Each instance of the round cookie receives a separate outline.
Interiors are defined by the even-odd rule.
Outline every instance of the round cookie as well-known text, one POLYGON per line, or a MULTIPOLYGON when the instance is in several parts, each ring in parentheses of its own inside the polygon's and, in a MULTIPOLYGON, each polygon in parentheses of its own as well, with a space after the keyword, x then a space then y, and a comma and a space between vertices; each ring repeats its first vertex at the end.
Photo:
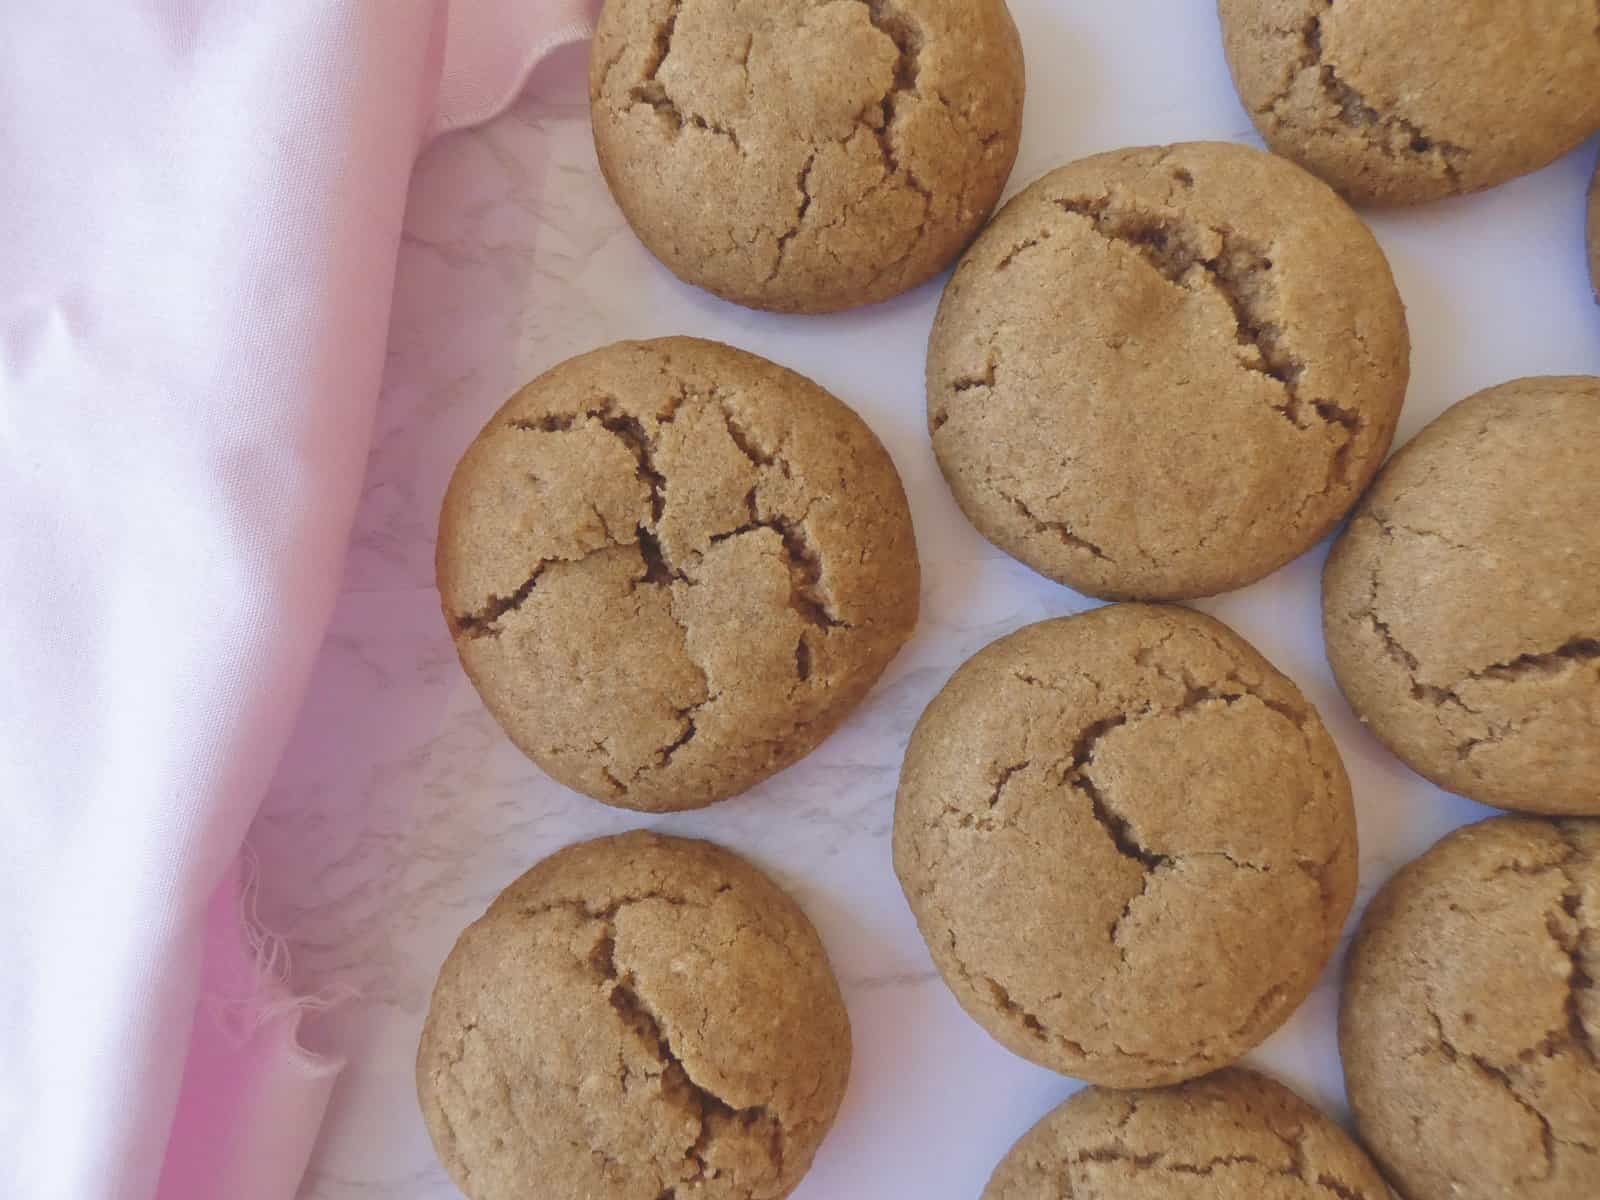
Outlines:
POLYGON ((945 291, 930 341, 927 375, 928 416, 935 453, 961 507, 985 537, 1038 571, 1093 596, 1177 600, 1236 588, 1268 574, 1324 537, 1359 495, 1389 448, 1410 372, 1406 317, 1386 261, 1368 228, 1329 188, 1284 160, 1236 144, 1196 143, 1102 154, 1050 172, 1011 201, 965 256, 945 291))
POLYGON ((894 825, 895 869, 937 967, 965 1010, 1008 1049, 1053 1070, 1117 1088, 1171 1083, 1224 1067, 1271 1034, 1305 998, 1336 945, 1356 884, 1356 831, 1349 783, 1330 735, 1297 688, 1232 631, 1210 617, 1177 607, 1122 605, 1032 625, 989 645, 959 669, 916 725, 902 771, 894 825))
POLYGON ((1002 1159, 983 1193, 982 1200, 1195 1200, 1390 1200, 1390 1192, 1367 1155, 1335 1123, 1277 1082, 1246 1069, 1228 1069, 1182 1085, 1145 1092, 1110 1091, 1091 1087, 1077 1093, 1035 1125, 1002 1159))
POLYGON ((1600 829, 1594 822, 1501 817, 1456 831, 1398 873, 1368 908, 1347 965, 1340 1021, 1340 1045, 1348 1091, 1364 1142, 1409 1200, 1590 1200, 1600 1194, 1600 1070, 1595 1055, 1600 1032, 1600 998, 1591 985, 1600 969, 1600 829))
POLYGON ((1412 204, 1486 188, 1538 169, 1573 149, 1600 126, 1600 28, 1593 0, 1544 0, 1537 4, 1509 4, 1501 0, 1455 0, 1447 5, 1420 0, 1219 0, 1225 49, 1240 96, 1267 145, 1321 176, 1355 203, 1412 204))
POLYGON ((795 1189, 835 1117, 846 1085, 851 1055, 850 1029, 842 998, 814 929, 794 902, 747 862, 710 844, 638 832, 575 845, 543 861, 507 888, 461 936, 441 970, 421 1039, 416 1076, 423 1115, 442 1164, 469 1200, 521 1200, 532 1195, 628 1200, 695 1196, 710 1200, 779 1200, 795 1189))
POLYGON ((1330 553, 1322 584, 1327 654, 1341 688, 1362 721, 1403 761, 1442 788, 1500 807, 1547 813, 1600 813, 1600 469, 1600 377, 1548 377, 1515 381, 1462 400, 1421 432, 1388 463, 1330 553))
POLYGON ((594 40, 590 71, 591 118, 600 166, 623 213, 643 243, 679 277, 738 303, 777 311, 824 312, 880 301, 910 289, 941 271, 980 227, 1001 194, 1018 151, 1025 74, 1020 39, 1003 0, 780 0, 739 4, 726 0, 607 0, 594 40))
POLYGON ((738 793, 809 753, 859 702, 915 627, 920 574, 907 502, 890 457, 866 425, 846 406, 802 376, 725 345, 679 338, 611 346, 565 362, 522 389, 493 417, 457 466, 443 504, 436 562, 443 607, 465 670, 511 739, 558 781, 613 805, 651 811, 693 808, 738 793))

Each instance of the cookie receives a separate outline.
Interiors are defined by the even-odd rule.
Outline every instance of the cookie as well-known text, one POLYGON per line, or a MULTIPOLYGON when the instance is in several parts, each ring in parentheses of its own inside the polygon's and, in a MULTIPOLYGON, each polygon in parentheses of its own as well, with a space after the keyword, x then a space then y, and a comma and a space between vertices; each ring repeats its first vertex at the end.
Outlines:
POLYGON ((1327 654, 1339 685, 1362 721, 1403 761, 1442 788, 1500 807, 1546 813, 1600 813, 1600 471, 1600 377, 1548 377, 1513 381, 1463 400, 1422 431, 1389 462, 1330 553, 1322 584, 1327 654))
POLYGON ((743 305, 788 312, 827 312, 883 300, 912 288, 942 270, 981 226, 1001 194, 1018 150, 1024 89, 1021 41, 1003 0, 776 0, 736 5, 724 0, 607 0, 594 40, 589 76, 593 132, 600 166, 623 213, 643 243, 680 278, 743 305))
POLYGON ((1501 817, 1453 833, 1393 877, 1368 909, 1347 965, 1339 1032, 1347 1089, 1364 1140, 1391 1179, 1409 1200, 1590 1200, 1600 1194, 1600 995, 1591 986, 1600 969, 1600 827, 1593 822, 1501 817))
POLYGON ((694 1196, 714 1200, 779 1200, 795 1189, 834 1119, 845 1088, 851 1056, 850 1029, 842 998, 816 933, 796 904, 750 864, 709 843, 631 833, 572 846, 540 863, 505 890, 461 936, 441 970, 422 1035, 417 1068, 419 1098, 429 1133, 449 1176, 470 1200, 524 1200, 536 1196, 639 1200, 694 1196))
POLYGON ((1321 176, 1356 204, 1413 204, 1487 188, 1542 167, 1579 145, 1600 123, 1600 26, 1593 0, 1543 0, 1536 4, 1508 4, 1500 0, 1458 0, 1448 5, 1416 0, 1220 0, 1224 45, 1240 97, 1268 146, 1321 176))
POLYGON ((1367 1155, 1332 1121, 1274 1080, 1245 1069, 1228 1069, 1179 1086, 1150 1091, 1111 1091, 1092 1087, 1079 1092, 1040 1121, 1009 1151, 991 1178, 981 1200, 1230 1200, 1390 1200, 1390 1193, 1367 1155))
POLYGON ((1409 376, 1409 346, 1404 311, 1384 256, 1366 226, 1329 188, 1282 159, 1232 144, 1199 143, 1100 154, 1049 173, 1012 200, 966 254, 945 291, 930 341, 927 373, 928 423, 938 461, 961 507, 986 538, 1041 573, 1092 596, 1174 600, 1220 592, 1260 579, 1321 539, 1354 502, 1388 450, 1409 376))
POLYGON ((1334 947, 1356 889, 1356 833, 1350 788, 1336 749, 1317 714, 1294 685, 1225 625, 1177 607, 1122 605, 1032 625, 988 646, 959 669, 917 723, 902 770, 894 824, 894 865, 935 964, 967 1013, 1013 1052, 1062 1073, 1118 1088, 1172 1083, 1224 1067, 1271 1034, 1307 996, 1334 947))
POLYGON ((511 397, 468 449, 451 479, 440 521, 436 568, 444 611, 463 664, 487 706, 517 745, 558 781, 613 805, 653 812, 698 807, 744 790, 810 752, 856 706, 912 631, 918 611, 919 569, 909 511, 894 465, 876 437, 850 409, 809 380, 752 355, 712 342, 680 338, 610 346, 561 364, 511 397))

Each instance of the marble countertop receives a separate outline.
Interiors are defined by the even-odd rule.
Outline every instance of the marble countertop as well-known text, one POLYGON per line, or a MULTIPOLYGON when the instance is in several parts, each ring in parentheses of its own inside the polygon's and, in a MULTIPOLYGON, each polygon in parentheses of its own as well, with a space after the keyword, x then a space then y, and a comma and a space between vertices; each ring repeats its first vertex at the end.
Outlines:
MULTIPOLYGON (((963 1015, 935 974, 891 871, 889 837, 898 765, 913 722, 956 665, 986 642, 1025 623, 1086 608, 1087 599, 1036 576, 986 545, 960 515, 936 470, 923 426, 922 355, 942 279, 884 306, 823 318, 786 318, 734 308, 676 282, 631 235, 598 176, 586 118, 583 46, 544 63, 523 102, 489 126, 444 138, 423 155, 412 184, 390 332, 384 395, 341 598, 298 730, 250 841, 260 861, 259 917, 289 941, 296 988, 337 1001, 307 1028, 312 1048, 349 1058, 301 1196, 306 1200, 442 1200, 456 1195, 434 1158, 415 1103, 412 1059, 433 978, 453 939, 499 889, 537 860, 571 841, 642 825, 713 839, 749 856, 795 894, 819 928, 845 989, 856 1039, 853 1079, 837 1124, 795 1200, 849 1200, 893 1196, 972 1200, 1010 1142, 1078 1085, 1009 1055, 963 1015), (431 581, 436 508, 456 456, 513 389, 563 358, 614 339, 688 333, 730 341, 810 375, 860 411, 891 449, 907 485, 925 567, 921 629, 861 710, 815 754, 745 796, 696 813, 649 819, 606 808, 548 781, 503 738, 458 667, 431 581)), ((1600 315, 1586 283, 1582 222, 1593 144, 1539 174, 1476 197, 1372 217, 1410 309, 1414 374, 1400 441, 1468 392, 1524 374, 1600 372, 1600 315)), ((1227 78, 1213 6, 1154 0, 1098 5, 1012 0, 1030 65, 1026 131, 1012 191, 1056 164, 1116 146, 1194 139, 1256 140, 1227 78)), ((1321 650, 1317 586, 1325 545, 1258 585, 1198 606, 1229 621, 1302 686, 1334 732, 1354 782, 1362 838, 1361 899, 1446 830, 1487 811, 1433 789, 1383 752, 1338 696, 1321 650)), ((1345 1115, 1334 1033, 1336 966, 1289 1024, 1251 1057, 1331 1112, 1345 1115)))

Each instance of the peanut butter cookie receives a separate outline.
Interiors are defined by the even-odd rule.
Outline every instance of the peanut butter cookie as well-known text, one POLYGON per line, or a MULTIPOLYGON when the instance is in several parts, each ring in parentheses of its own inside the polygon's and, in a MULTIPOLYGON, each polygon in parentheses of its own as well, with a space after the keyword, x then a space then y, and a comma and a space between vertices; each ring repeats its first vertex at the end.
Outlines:
POLYGON ((1595 822, 1497 818, 1454 832, 1396 875, 1368 908, 1347 966, 1340 1022, 1340 1044, 1348 1090, 1363 1140, 1409 1200, 1591 1200, 1600 1194, 1600 995, 1592 987, 1600 968, 1600 827, 1595 822))
POLYGON ((600 166, 624 214, 644 244, 679 277, 741 304, 780 311, 825 312, 879 301, 907 290, 939 272, 978 230, 1002 192, 1018 150, 1025 73, 1020 41, 1004 0, 607 0, 595 37, 589 74, 593 130, 600 166))
POLYGON ((812 382, 765 360, 717 343, 678 338, 610 346, 563 363, 521 390, 495 415, 463 457, 450 483, 441 517, 436 566, 444 611, 464 666, 490 710, 520 748, 562 783, 620 807, 657 811, 698 807, 742 791, 810 752, 857 705, 913 630, 918 610, 919 570, 909 512, 894 464, 876 437, 850 409, 812 382))
POLYGON ((1600 814, 1600 377, 1549 377, 1520 380, 1486 390, 1455 405, 1395 454, 1330 552, 1322 582, 1327 655, 1341 688, 1364 723, 1409 766, 1441 787, 1498 807, 1555 814, 1600 814))
POLYGON ((501 893, 485 914, 462 934, 441 970, 421 1040, 417 1068, 420 1104, 435 1146, 454 1183, 472 1200, 528 1200, 576 1196, 594 1200, 781 1200, 796 1188, 833 1120, 845 1089, 851 1057, 850 1028, 840 992, 814 929, 795 903, 748 863, 709 843, 634 833, 572 846, 539 864, 501 893))
POLYGON ((1209 617, 1177 607, 1121 605, 1029 626, 992 644, 963 665, 927 709, 913 733, 902 772, 894 826, 895 868, 935 963, 967 1013, 1013 1052, 1066 1074, 1117 1088, 1180 1082, 1230 1064, 1276 1029, 1308 994, 1337 942, 1356 884, 1356 830, 1348 781, 1333 742, 1299 690, 1231 630, 1209 617))
POLYGON ((986 538, 1034 568, 1085 593, 1108 598, 1182 599, 1238 588, 1284 565, 1328 533, 1364 489, 1390 445, 1410 372, 1405 314, 1385 258, 1367 227, 1329 188, 1287 161, 1240 145, 1198 143, 1100 154, 1052 172, 1012 199, 965 256, 946 289, 930 339, 927 375, 928 415, 935 453, 961 507, 986 538))

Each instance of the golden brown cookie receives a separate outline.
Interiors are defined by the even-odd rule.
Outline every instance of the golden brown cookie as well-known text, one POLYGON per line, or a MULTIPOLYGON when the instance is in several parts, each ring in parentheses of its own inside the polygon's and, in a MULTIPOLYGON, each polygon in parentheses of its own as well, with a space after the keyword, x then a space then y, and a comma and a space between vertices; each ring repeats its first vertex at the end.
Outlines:
POLYGON ((825 312, 875 302, 904 292, 938 273, 977 231, 1001 194, 1018 150, 1024 91, 1022 46, 1003 0, 767 0, 607 0, 592 47, 590 91, 594 136, 601 168, 623 213, 645 245, 679 277, 739 303, 778 311, 825 312))
POLYGON ((1330 553, 1322 583, 1327 654, 1340 686, 1363 722, 1410 767, 1445 789, 1500 807, 1547 813, 1600 813, 1600 448, 1600 377, 1550 377, 1519 380, 1486 390, 1455 405, 1394 455, 1330 553))
POLYGON ((560 782, 620 807, 657 811, 697 807, 742 791, 813 750, 862 698, 912 631, 918 611, 919 570, 909 512, 894 464, 876 437, 850 409, 812 382, 763 359, 716 343, 680 338, 610 346, 563 363, 519 391, 491 420, 455 468, 441 516, 436 567, 444 610, 464 666, 491 711, 515 743, 560 782))
POLYGON ((1306 997, 1335 946, 1356 887, 1356 832, 1349 784, 1333 742, 1300 691, 1227 626, 1177 606, 1119 605, 1027 627, 988 646, 959 669, 917 723, 902 770, 894 825, 894 864, 935 964, 967 1012, 1010 1050, 1056 1071, 1117 1087, 1171 1083, 1224 1067, 1271 1034, 1306 997))
POLYGON ((1043 574, 1094 596, 1172 600, 1215 593, 1250 583, 1289 561, 1325 535, 1356 499, 1387 451, 1409 379, 1409 347, 1404 311, 1382 252, 1362 221, 1324 185, 1282 159, 1229 143, 1197 143, 1096 155, 1050 173, 1012 200, 967 253, 947 288, 931 335, 927 373, 928 414, 935 453, 961 507, 985 537, 1043 574))
POLYGON ((1600 829, 1594 822, 1498 818, 1454 832, 1396 875, 1368 908, 1347 966, 1340 1022, 1340 1044, 1348 1090, 1363 1140, 1409 1200, 1591 1200, 1600 1194, 1600 996, 1592 985, 1600 970, 1600 829))
POLYGON ((1593 0, 1540 0, 1512 4, 1501 0, 1340 0, 1219 0, 1225 48, 1242 101, 1270 147, 1321 176, 1355 203, 1412 204, 1486 188, 1540 168, 1574 148, 1600 125, 1600 19, 1593 0))
POLYGON ((1114 1091, 1091 1087, 1079 1092, 1041 1120, 1009 1151, 991 1178, 981 1200, 1258 1200, 1390 1200, 1389 1190, 1365 1153, 1331 1120, 1274 1080, 1244 1069, 1228 1069, 1179 1086, 1150 1091, 1114 1091))
POLYGON ((660 1200, 676 1196, 721 1200, 781 1200, 797 1186, 834 1118, 845 1088, 851 1056, 850 1029, 842 998, 814 929, 794 902, 751 865, 712 844, 638 832, 575 845, 543 861, 506 889, 460 938, 440 971, 416 1065, 420 1103, 436 1149, 453 1182, 472 1200, 584 1197, 590 1200, 660 1200))

